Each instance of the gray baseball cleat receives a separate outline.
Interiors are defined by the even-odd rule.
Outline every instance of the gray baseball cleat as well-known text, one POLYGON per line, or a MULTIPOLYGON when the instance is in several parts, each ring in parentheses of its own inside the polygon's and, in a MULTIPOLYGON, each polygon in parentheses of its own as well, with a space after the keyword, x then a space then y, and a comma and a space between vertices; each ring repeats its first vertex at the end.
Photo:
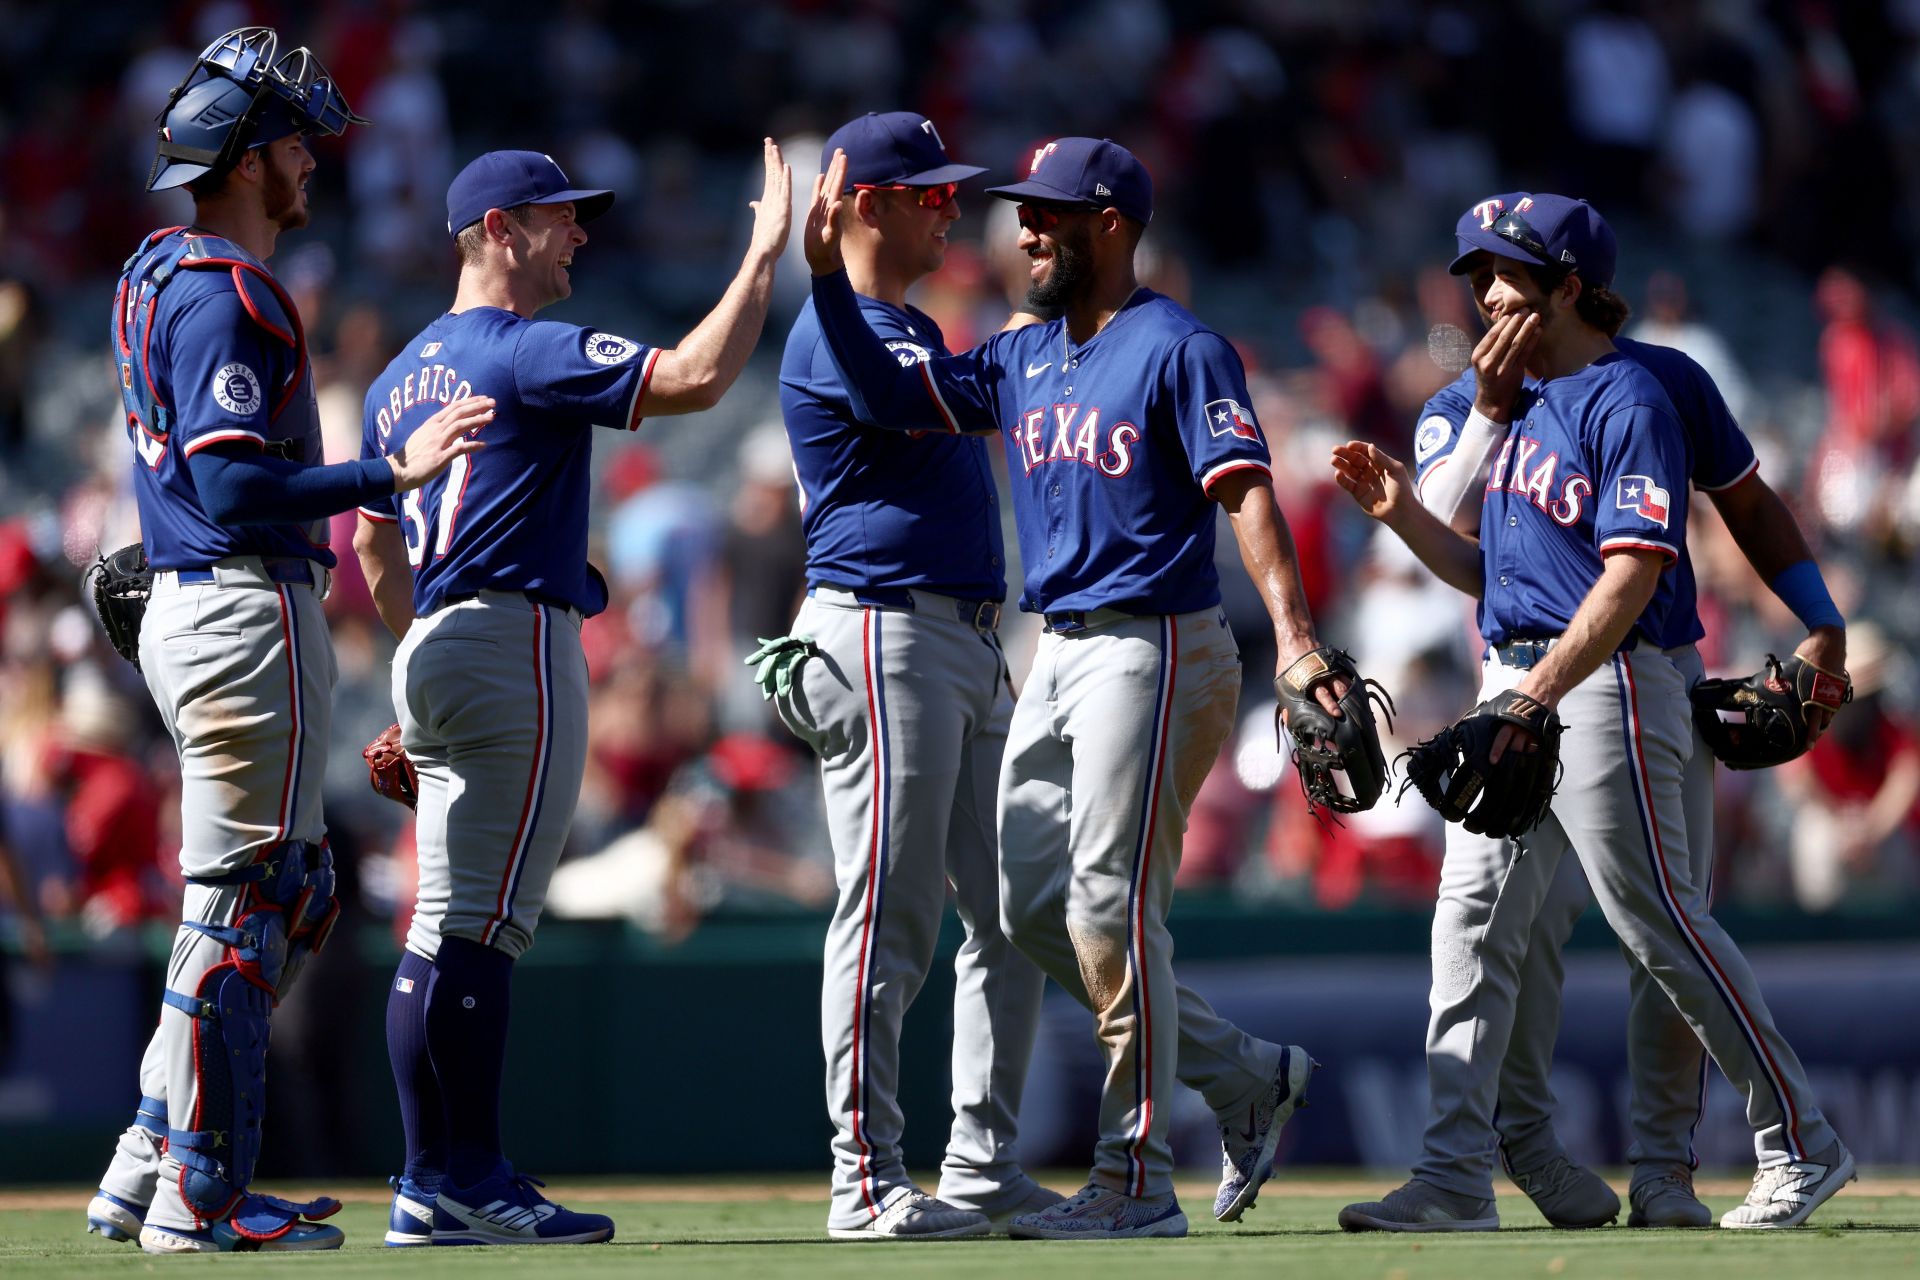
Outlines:
POLYGON ((88 1204, 86 1232, 100 1234, 104 1239, 117 1242, 132 1242, 137 1240, 143 1227, 148 1208, 111 1194, 101 1188, 88 1204))
POLYGON ((1068 1198, 1063 1194, 1046 1187, 1036 1185, 1023 1199, 1004 1209, 987 1212, 993 1236, 1005 1236, 1009 1234, 1012 1221, 1016 1218, 1041 1212, 1063 1202, 1068 1198))
POLYGON ((1278 1068, 1269 1088, 1243 1118, 1221 1125, 1222 1155, 1222 1178, 1213 1207, 1214 1218, 1225 1223, 1238 1221, 1246 1209, 1253 1207, 1261 1186, 1269 1179, 1281 1130, 1294 1112, 1305 1105, 1304 1096, 1310 1078, 1319 1065, 1298 1045, 1283 1048, 1278 1068))
POLYGON ((1607 1183, 1591 1170, 1575 1163, 1560 1153, 1538 1168, 1524 1172, 1508 1168, 1509 1177, 1531 1199, 1551 1226, 1564 1229, 1586 1229, 1610 1224, 1617 1219, 1621 1205, 1619 1197, 1607 1183))
POLYGON ((1499 1220, 1492 1200, 1457 1196, 1416 1178, 1386 1195, 1381 1201, 1351 1204, 1342 1209, 1338 1216, 1339 1225, 1345 1230, 1353 1232, 1374 1230, 1412 1232, 1490 1231, 1499 1229, 1499 1220))
POLYGON ((1630 1210, 1628 1226, 1634 1228, 1707 1228, 1713 1224, 1712 1212, 1696 1197, 1691 1170, 1682 1164, 1659 1166, 1657 1171, 1642 1178, 1638 1169, 1629 1196, 1630 1210))
POLYGON ((1044 1210, 1015 1218, 1008 1228, 1010 1237, 1030 1239, 1114 1239, 1186 1236, 1189 1223, 1173 1194, 1155 1198, 1135 1198, 1091 1183, 1074 1196, 1044 1210))
POLYGON ((1780 1229, 1799 1225, 1846 1184, 1856 1177, 1855 1163, 1849 1151, 1837 1140, 1811 1160, 1791 1161, 1759 1169, 1744 1203, 1722 1215, 1720 1226, 1727 1229, 1780 1229))
POLYGON ((829 1228, 828 1237, 836 1241, 923 1240, 945 1240, 988 1236, 993 1228, 986 1215, 946 1203, 916 1189, 909 1189, 884 1208, 879 1215, 867 1223, 855 1228, 829 1228))

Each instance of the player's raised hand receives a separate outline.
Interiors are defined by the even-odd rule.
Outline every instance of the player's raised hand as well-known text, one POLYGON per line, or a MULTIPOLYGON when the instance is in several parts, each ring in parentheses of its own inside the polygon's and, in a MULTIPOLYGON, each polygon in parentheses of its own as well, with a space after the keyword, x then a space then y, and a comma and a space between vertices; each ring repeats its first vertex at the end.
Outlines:
POLYGON ((1333 449, 1331 459, 1337 482, 1370 517, 1390 525, 1405 510, 1413 489, 1411 477, 1402 463, 1370 443, 1359 441, 1350 441, 1333 449))
MULTIPOLYGON (((1844 627, 1822 626, 1811 631, 1795 650, 1796 655, 1824 672, 1846 672, 1846 633, 1844 627)), ((1816 744, 1831 725, 1836 713, 1835 709, 1811 702, 1805 706, 1808 745, 1816 744)))
POLYGON ((485 396, 469 396, 454 401, 443 407, 412 433, 406 441, 386 456, 395 476, 395 492, 405 492, 418 487, 439 475, 459 456, 472 453, 485 446, 467 433, 478 431, 494 418, 495 399, 485 396))
POLYGON ((792 168, 784 162, 779 146, 771 137, 762 140, 765 171, 762 197, 749 205, 756 211, 750 252, 775 257, 784 251, 789 236, 792 218, 792 168))
POLYGON ((848 161, 843 150, 836 150, 826 172, 816 178, 803 236, 803 248, 811 271, 816 275, 828 275, 844 267, 837 218, 841 204, 848 161))
POLYGON ((1473 350, 1472 362, 1476 375, 1475 410, 1496 423, 1506 423, 1524 381, 1526 365, 1537 345, 1542 320, 1537 312, 1505 314, 1492 325, 1473 350))

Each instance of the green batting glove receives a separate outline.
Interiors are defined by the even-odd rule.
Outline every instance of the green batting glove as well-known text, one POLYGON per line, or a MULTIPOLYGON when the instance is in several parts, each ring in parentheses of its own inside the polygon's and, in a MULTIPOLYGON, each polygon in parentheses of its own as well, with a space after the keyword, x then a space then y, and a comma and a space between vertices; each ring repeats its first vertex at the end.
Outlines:
POLYGON ((760 686, 763 700, 769 700, 777 694, 784 695, 791 690, 795 673, 807 658, 820 652, 811 636, 791 635, 771 639, 759 638, 760 647, 744 660, 746 665, 756 667, 753 679, 760 686))

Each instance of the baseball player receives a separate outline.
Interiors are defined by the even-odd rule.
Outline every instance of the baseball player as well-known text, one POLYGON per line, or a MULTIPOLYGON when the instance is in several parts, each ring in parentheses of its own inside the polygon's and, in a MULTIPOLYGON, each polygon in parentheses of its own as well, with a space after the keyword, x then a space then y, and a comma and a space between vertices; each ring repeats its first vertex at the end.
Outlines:
MULTIPOLYGON (((1673 404, 1693 449, 1692 485, 1707 494, 1755 568, 1809 629, 1796 652, 1819 667, 1837 672, 1845 667, 1845 632, 1792 512, 1759 474, 1755 453, 1706 370, 1680 351, 1617 337, 1616 348, 1657 377, 1673 404)), ((1591 896, 1577 859, 1563 859, 1533 929, 1521 968, 1512 1039, 1501 1072, 1496 1116, 1502 1164, 1556 1226, 1596 1225, 1617 1215, 1617 1198, 1595 1174, 1570 1162, 1552 1131, 1551 1057, 1560 1022, 1561 951, 1591 896)), ((1693 1193, 1691 1137, 1701 1115, 1707 1057, 1699 1041, 1643 968, 1630 959, 1629 1063, 1632 1084, 1630 1226, 1708 1226, 1712 1215, 1693 1193)), ((1470 368, 1424 406, 1416 434, 1417 496, 1462 534, 1476 534, 1486 475, 1504 431, 1474 407, 1478 374, 1470 368)), ((1697 738, 1685 769, 1693 879, 1711 899, 1713 756, 1697 738)), ((1511 193, 1478 203, 1462 217, 1459 235, 1532 197, 1527 193, 1511 193)), ((1832 713, 1811 706, 1810 741, 1818 739, 1832 713)))
POLYGON ((339 1248, 343 1233, 318 1221, 339 1208, 330 1198, 295 1204, 249 1190, 261 1140, 265 1061, 272 1010, 309 954, 321 948, 339 911, 320 802, 335 666, 320 602, 336 557, 326 544, 328 516, 418 485, 481 447, 463 433, 486 422, 485 400, 438 413, 405 450, 387 459, 325 466, 301 317, 266 265, 281 232, 307 225, 308 133, 338 134, 359 120, 307 48, 281 53, 275 31, 254 27, 227 32, 203 52, 163 109, 150 191, 185 186, 195 201, 195 225, 153 232, 126 264, 114 297, 111 334, 133 454, 133 482, 153 584, 138 641, 139 664, 180 754, 183 920, 168 963, 160 1019, 140 1066, 141 1102, 88 1209, 88 1230, 159 1253, 339 1248))
MULTIPOLYGON (((1031 267, 1030 309, 1062 318, 1003 332, 969 353, 901 366, 865 321, 842 264, 839 230, 847 157, 838 154, 817 189, 805 233, 817 318, 859 421, 907 431, 1005 433, 1026 577, 1022 608, 1044 615, 1047 631, 1012 718, 998 792, 1002 924, 1017 945, 1093 1012, 1107 1066, 1094 1171, 1079 1195, 1010 1223, 1012 1236, 1073 1239, 1184 1235, 1188 1223, 1173 1193, 1165 1098, 1178 1069, 1222 1118, 1227 1165, 1215 1216, 1237 1220, 1269 1172, 1279 1128, 1297 1105, 1312 1068, 1305 1051, 1254 1042, 1174 981, 1166 917, 1188 807, 1231 728, 1242 675, 1211 562, 1216 503, 1229 510, 1244 558, 1273 618, 1283 667, 1316 648, 1285 523, 1272 500, 1268 457, 1233 348, 1174 303, 1134 282, 1132 253, 1152 213, 1151 180, 1134 156, 1108 139, 1064 138, 1038 149, 1025 181, 989 191, 1016 203, 1031 267)), ((1315 695, 1335 714, 1337 692, 1322 686, 1315 695)))
POLYGON ((585 770, 588 680, 579 627, 608 604, 606 583, 586 559, 592 428, 637 429, 645 416, 709 409, 738 377, 759 335, 791 217, 789 173, 771 139, 763 145, 764 187, 745 261, 717 307, 674 348, 652 347, 609 332, 532 318, 569 294, 573 257, 588 238, 582 226, 612 205, 611 191, 577 189, 551 157, 532 151, 487 152, 460 171, 448 190, 448 227, 462 260, 453 307, 414 337, 367 392, 362 456, 376 459, 404 449, 439 406, 481 393, 498 401, 487 449, 405 501, 364 502, 354 544, 383 620, 401 639, 391 678, 402 743, 417 769, 419 895, 388 1003, 388 1038, 407 1150, 385 1241, 392 1246, 596 1243, 613 1238, 612 1220, 554 1205, 503 1157, 498 1125, 512 963, 532 945, 549 880, 562 850, 585 770))
MULTIPOLYGON (((1558 948, 1533 932, 1569 845, 1624 947, 1654 980, 1746 1099, 1761 1166, 1746 1203, 1722 1217, 1723 1227, 1795 1226, 1854 1176, 1853 1160, 1815 1105, 1799 1062, 1776 1029, 1740 952, 1713 919, 1693 860, 1701 771, 1688 769, 1698 742, 1686 690, 1701 675, 1694 643, 1701 634, 1684 543, 1689 484, 1700 470, 1694 442, 1657 377, 1611 342, 1626 308, 1609 292, 1616 254, 1611 230, 1586 203, 1539 194, 1498 202, 1460 225, 1454 272, 1467 274, 1493 327, 1477 352, 1477 412, 1495 423, 1502 442, 1485 483, 1477 546, 1412 501, 1406 471, 1370 445, 1342 445, 1334 460, 1343 487, 1393 527, 1440 577, 1478 596, 1488 651, 1482 697, 1513 690, 1564 715, 1565 776, 1542 824, 1522 840, 1489 839, 1451 826, 1433 932, 1435 981, 1427 1052, 1432 1102, 1425 1152, 1411 1180, 1381 1201, 1347 1206, 1339 1220, 1349 1231, 1497 1229, 1491 1187, 1493 1112, 1514 1023, 1521 968, 1531 943, 1558 948)), ((1643 1105, 1636 1133, 1660 1130, 1662 1147, 1673 1144, 1675 1126, 1643 1105)), ((1644 1055, 1662 1034, 1642 1009, 1635 1053, 1644 1055)), ((1540 749, 1520 731, 1506 728, 1493 751, 1540 749)), ((1642 1155, 1653 1169, 1679 1163, 1657 1150, 1642 1155)), ((1635 1068, 1654 1085, 1661 1068, 1635 1068)))
MULTIPOLYGON (((982 1235, 1064 1198, 1024 1174, 1014 1149, 1019 1103, 1038 1021, 1044 975, 1002 932, 992 814, 1013 699, 996 631, 1006 582, 996 490, 984 440, 960 437, 920 440, 863 426, 855 417, 809 300, 789 334, 781 374, 782 408, 802 497, 810 589, 791 635, 754 654, 785 722, 820 754, 840 894, 826 942, 821 1015, 835 1166, 827 1230, 833 1239, 940 1239, 982 1235), (901 1159, 902 1114, 896 1099, 901 1021, 932 961, 949 880, 966 933, 956 964, 953 1053, 954 1121, 937 1200, 914 1187, 901 1159)), ((855 118, 827 139, 824 156, 845 151, 841 241, 863 317, 903 366, 948 354, 938 325, 904 300, 909 285, 941 265, 961 183, 985 170, 951 162, 932 122, 911 112, 855 118)))

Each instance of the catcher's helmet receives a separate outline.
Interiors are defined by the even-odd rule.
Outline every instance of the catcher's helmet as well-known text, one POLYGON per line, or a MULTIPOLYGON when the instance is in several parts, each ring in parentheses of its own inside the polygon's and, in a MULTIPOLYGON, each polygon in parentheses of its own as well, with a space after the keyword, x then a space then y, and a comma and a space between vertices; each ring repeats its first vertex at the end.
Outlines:
POLYGON ((149 190, 164 190, 231 169, 245 151, 297 132, 339 135, 351 124, 368 123, 353 113, 320 61, 304 46, 278 56, 276 33, 269 27, 234 29, 213 42, 199 56, 187 76, 172 92, 160 116, 156 159, 147 184, 149 190))

